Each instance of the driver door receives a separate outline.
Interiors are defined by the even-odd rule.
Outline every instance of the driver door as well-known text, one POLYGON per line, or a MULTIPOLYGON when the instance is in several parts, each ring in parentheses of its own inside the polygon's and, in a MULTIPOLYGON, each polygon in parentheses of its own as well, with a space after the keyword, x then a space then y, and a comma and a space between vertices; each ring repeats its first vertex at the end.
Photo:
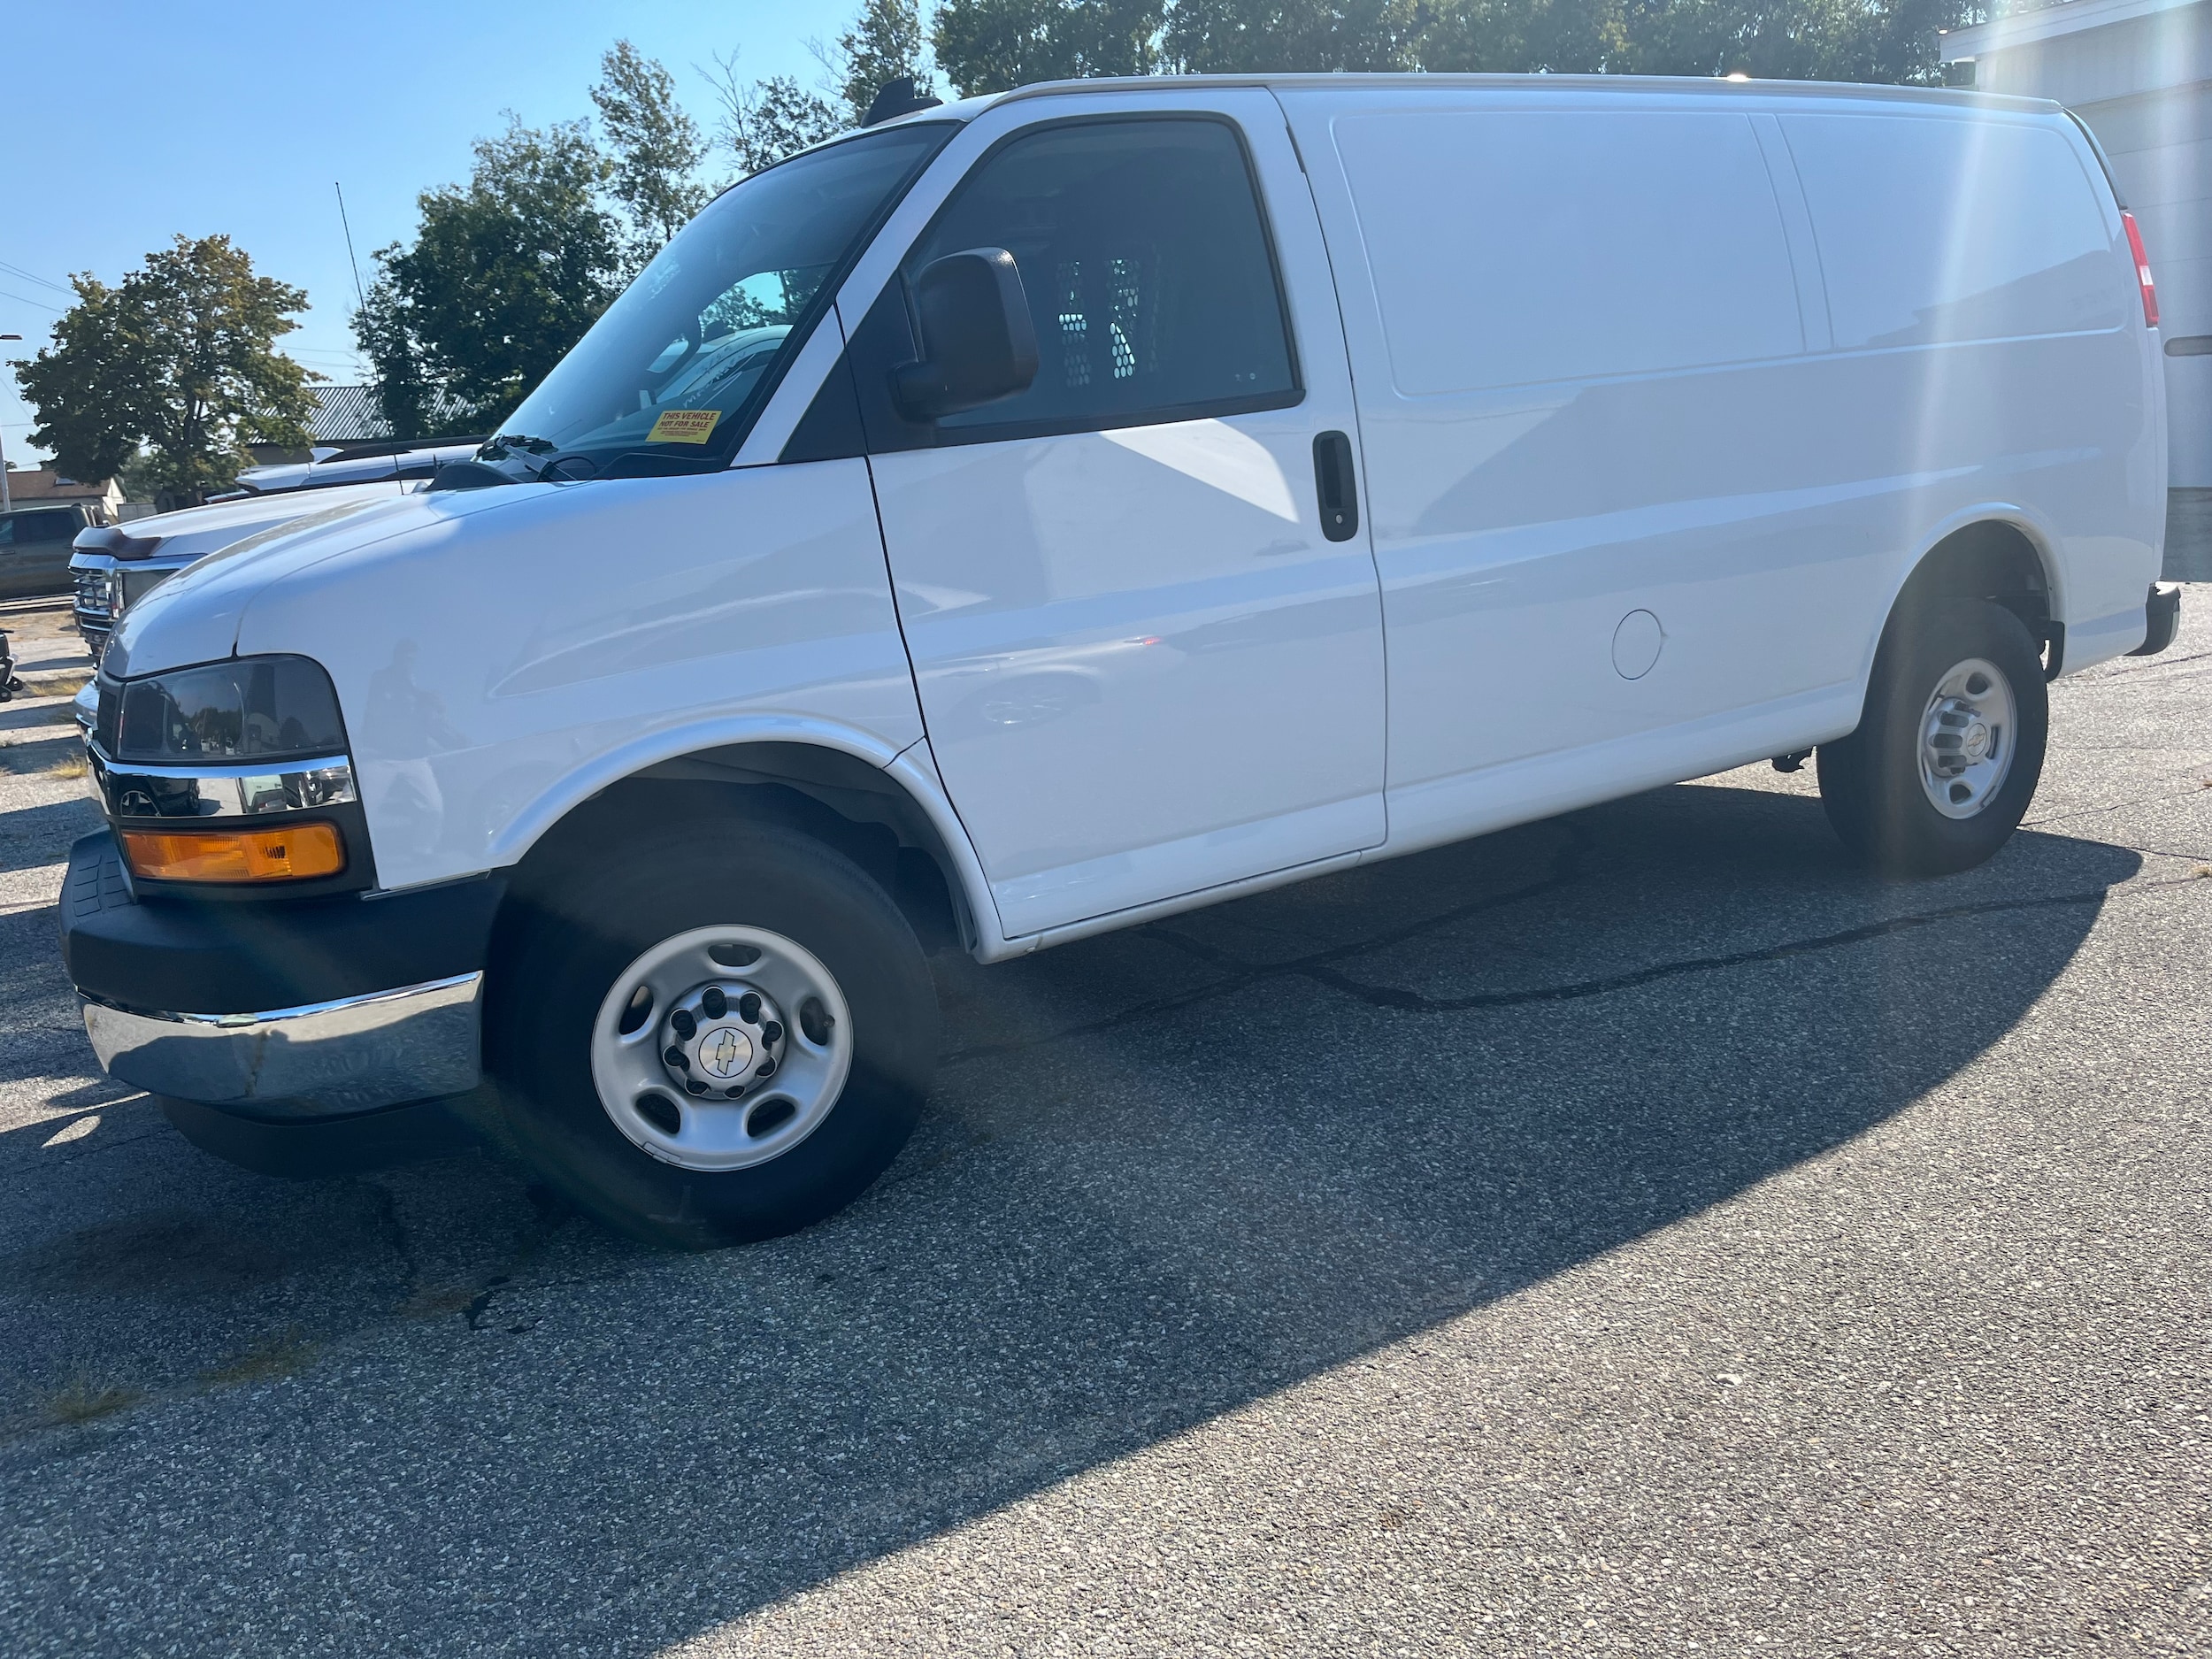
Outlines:
POLYGON ((1210 98, 1036 101, 976 122, 976 158, 855 329, 851 355, 897 607, 936 764, 987 873, 1006 934, 1016 938, 1359 851, 1383 841, 1383 649, 1378 578, 1357 509, 1355 414, 1333 285, 1310 199, 1275 101, 1262 90, 1226 90, 1210 98), (918 356, 909 301, 915 275, 934 258, 978 247, 1012 252, 1039 345, 1040 371, 1025 392, 926 424, 905 419, 884 391, 897 365, 918 356))

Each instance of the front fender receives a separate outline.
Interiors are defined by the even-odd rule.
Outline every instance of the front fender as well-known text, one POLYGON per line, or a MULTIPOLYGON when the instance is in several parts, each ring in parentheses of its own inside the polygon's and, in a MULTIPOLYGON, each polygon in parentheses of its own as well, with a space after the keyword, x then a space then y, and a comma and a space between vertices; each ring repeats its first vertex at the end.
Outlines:
POLYGON ((395 888, 453 879, 514 862, 578 801, 641 769, 708 746, 766 739, 823 742, 884 766, 923 737, 919 710, 895 616, 864 462, 856 459, 726 471, 712 474, 472 492, 505 500, 501 511, 462 515, 288 572, 255 598, 239 630, 241 652, 300 652, 323 664, 340 693, 380 879, 395 888))

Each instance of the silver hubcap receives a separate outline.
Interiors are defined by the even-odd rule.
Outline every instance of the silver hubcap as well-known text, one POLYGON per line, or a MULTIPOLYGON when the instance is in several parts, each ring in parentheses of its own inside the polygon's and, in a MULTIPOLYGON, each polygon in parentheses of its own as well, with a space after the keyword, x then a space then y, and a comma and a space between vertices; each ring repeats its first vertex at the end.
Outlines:
POLYGON ((1991 662, 1977 658, 1959 663, 1940 679, 1920 725, 1919 765, 1923 787, 1935 810, 1954 819, 1970 818, 1984 810, 2001 787, 2009 772, 2016 726, 2015 700, 2007 677, 1991 662))
POLYGON ((828 1116, 849 1072, 853 1041, 849 1014, 836 982, 820 961, 794 941, 766 931, 728 924, 693 930, 662 941, 639 956, 618 977, 596 1014, 591 1041, 592 1075, 603 1106, 621 1133, 651 1156, 687 1169, 718 1172, 751 1167, 790 1151, 828 1116))

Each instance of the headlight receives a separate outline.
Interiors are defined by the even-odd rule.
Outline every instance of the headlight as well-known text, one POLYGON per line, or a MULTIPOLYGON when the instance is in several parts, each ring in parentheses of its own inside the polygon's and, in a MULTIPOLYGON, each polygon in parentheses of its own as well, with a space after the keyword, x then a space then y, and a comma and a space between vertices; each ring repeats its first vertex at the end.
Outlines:
POLYGON ((346 741, 336 695, 326 673, 318 664, 298 656, 241 658, 124 682, 101 681, 95 732, 112 762, 173 765, 199 762, 231 764, 326 758, 345 754, 346 741))
POLYGON ((206 887, 296 882, 370 885, 365 834, 336 695, 322 666, 303 657, 274 656, 236 659, 121 681, 103 672, 96 679, 90 757, 95 787, 109 810, 127 867, 138 879, 206 887))

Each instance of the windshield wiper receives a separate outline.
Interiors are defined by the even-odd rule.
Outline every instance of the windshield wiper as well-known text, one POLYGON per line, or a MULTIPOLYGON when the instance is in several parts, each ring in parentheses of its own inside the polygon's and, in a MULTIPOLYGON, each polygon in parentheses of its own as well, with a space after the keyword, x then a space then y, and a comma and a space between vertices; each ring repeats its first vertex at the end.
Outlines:
POLYGON ((552 452, 558 447, 550 440, 516 434, 498 434, 485 445, 483 458, 496 460, 505 458, 510 452, 518 451, 526 455, 545 455, 552 452))

